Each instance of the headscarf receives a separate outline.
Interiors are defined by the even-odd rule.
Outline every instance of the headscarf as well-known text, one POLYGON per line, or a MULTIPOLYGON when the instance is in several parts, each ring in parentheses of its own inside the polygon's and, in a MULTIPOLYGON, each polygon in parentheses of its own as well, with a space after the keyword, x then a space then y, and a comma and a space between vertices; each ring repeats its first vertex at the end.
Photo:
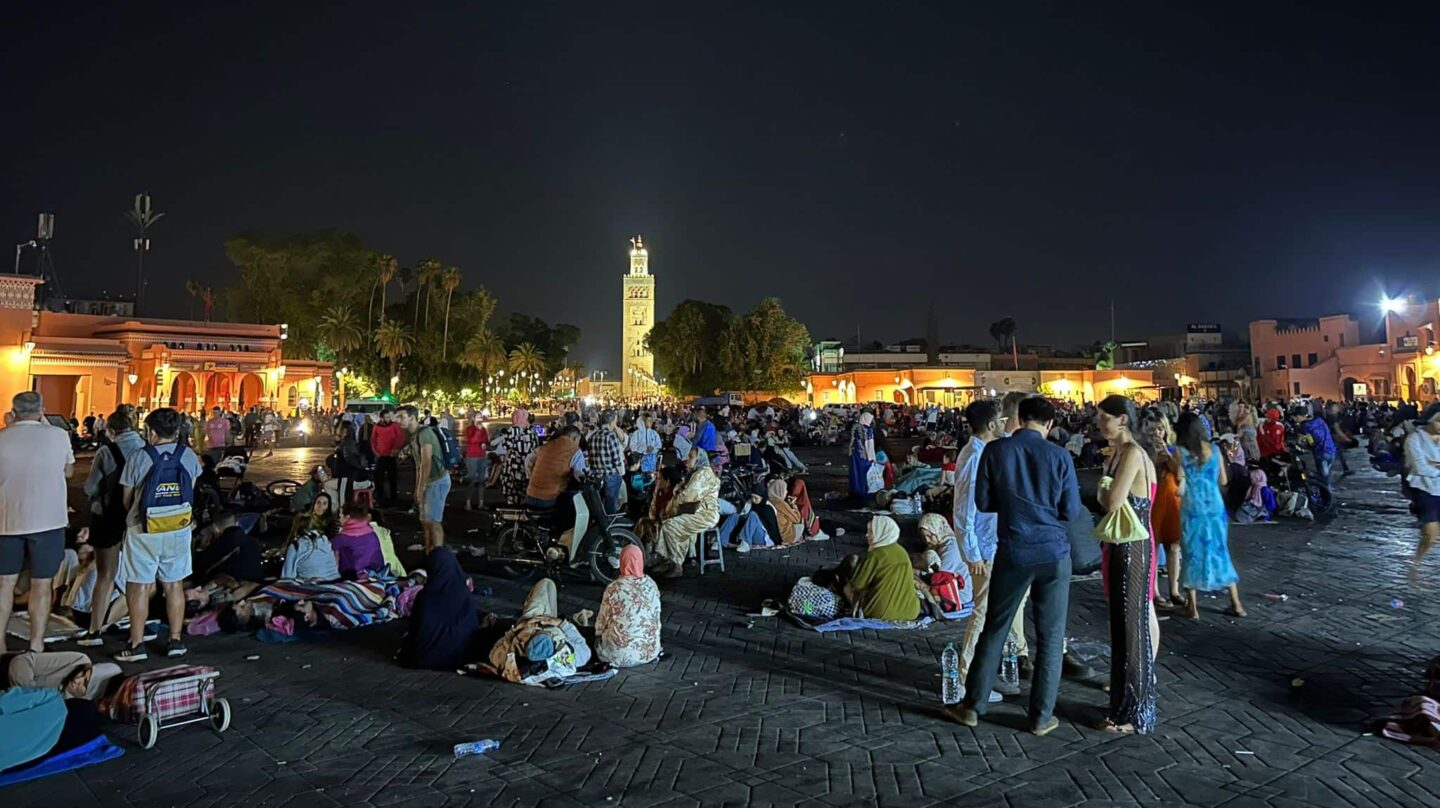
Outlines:
POLYGON ((512 425, 519 427, 524 427, 528 426, 528 422, 529 412, 521 408, 517 408, 512 414, 512 425))
POLYGON ((408 667, 435 670, 453 670, 472 660, 472 643, 479 626, 476 610, 466 581, 467 577, 451 549, 441 546, 432 550, 426 558, 427 581, 417 596, 411 614, 409 631, 404 638, 401 653, 401 662, 408 667))
POLYGON ((787 491, 783 479, 775 478, 770 481, 767 486, 768 494, 770 498, 783 501, 787 498, 787 491))
POLYGON ((896 543, 899 539, 900 531, 898 525, 887 515, 874 515, 870 521, 867 536, 869 543, 869 549, 873 550, 896 543))
POLYGON ((625 577, 644 577, 644 552, 635 544, 625 545, 620 554, 620 576, 625 577))
POLYGON ((696 468, 707 465, 709 462, 708 455, 706 451, 697 447, 693 447, 691 451, 696 454, 698 462, 696 468))
POLYGON ((859 420, 862 425, 870 426, 874 420, 874 414, 868 411, 866 411, 861 413, 859 420))
POLYGON ((934 548, 942 547, 948 542, 953 541, 955 537, 949 522, 942 515, 935 513, 925 513, 920 517, 919 528, 927 547, 934 548))

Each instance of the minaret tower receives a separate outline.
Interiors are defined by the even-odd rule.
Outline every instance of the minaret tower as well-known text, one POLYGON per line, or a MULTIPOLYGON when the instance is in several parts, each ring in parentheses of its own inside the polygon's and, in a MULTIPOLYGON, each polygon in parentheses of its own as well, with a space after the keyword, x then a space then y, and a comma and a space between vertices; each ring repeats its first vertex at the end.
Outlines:
POLYGON ((622 296, 622 396, 628 398, 654 394, 657 390, 654 380, 654 357, 644 344, 654 322, 654 293, 655 279, 648 272, 648 253, 641 235, 636 235, 631 241, 629 272, 623 279, 622 296))

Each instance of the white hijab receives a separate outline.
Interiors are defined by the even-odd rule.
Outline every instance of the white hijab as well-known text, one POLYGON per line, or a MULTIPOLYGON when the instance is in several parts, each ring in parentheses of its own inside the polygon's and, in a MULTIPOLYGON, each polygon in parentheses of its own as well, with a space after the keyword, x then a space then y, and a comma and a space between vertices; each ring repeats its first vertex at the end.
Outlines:
POLYGON ((881 515, 874 515, 870 521, 867 536, 869 543, 869 549, 873 550, 896 543, 900 535, 900 531, 897 524, 889 516, 881 515))

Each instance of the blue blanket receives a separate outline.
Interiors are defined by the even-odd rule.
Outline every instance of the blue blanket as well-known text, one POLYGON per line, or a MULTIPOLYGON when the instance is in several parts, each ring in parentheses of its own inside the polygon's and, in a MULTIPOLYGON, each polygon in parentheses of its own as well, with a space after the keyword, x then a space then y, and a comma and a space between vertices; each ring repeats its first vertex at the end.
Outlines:
POLYGON ((103 735, 86 744, 63 753, 30 768, 0 775, 0 787, 18 784, 108 761, 124 754, 122 749, 110 742, 108 738, 103 735))
POLYGON ((941 468, 928 467, 918 467, 906 472, 896 481, 894 488, 904 494, 911 495, 924 488, 928 488, 935 485, 940 481, 942 474, 941 468))
POLYGON ((868 629, 879 630, 899 630, 927 628, 934 621, 928 616, 912 621, 887 621, 865 618, 841 617, 821 622, 815 622, 802 616, 787 613, 798 625, 822 633, 868 629))

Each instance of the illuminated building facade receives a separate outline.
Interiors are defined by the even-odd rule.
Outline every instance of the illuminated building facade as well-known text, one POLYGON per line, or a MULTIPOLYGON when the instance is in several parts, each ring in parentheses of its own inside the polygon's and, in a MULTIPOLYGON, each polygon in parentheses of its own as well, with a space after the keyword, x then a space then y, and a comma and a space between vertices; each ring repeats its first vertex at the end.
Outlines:
POLYGON ((637 235, 631 241, 629 272, 623 279, 622 292, 622 370, 620 382, 623 397, 630 398, 656 394, 657 388, 654 373, 654 357, 644 343, 654 323, 654 302, 655 280, 648 270, 648 253, 641 236, 637 235))

